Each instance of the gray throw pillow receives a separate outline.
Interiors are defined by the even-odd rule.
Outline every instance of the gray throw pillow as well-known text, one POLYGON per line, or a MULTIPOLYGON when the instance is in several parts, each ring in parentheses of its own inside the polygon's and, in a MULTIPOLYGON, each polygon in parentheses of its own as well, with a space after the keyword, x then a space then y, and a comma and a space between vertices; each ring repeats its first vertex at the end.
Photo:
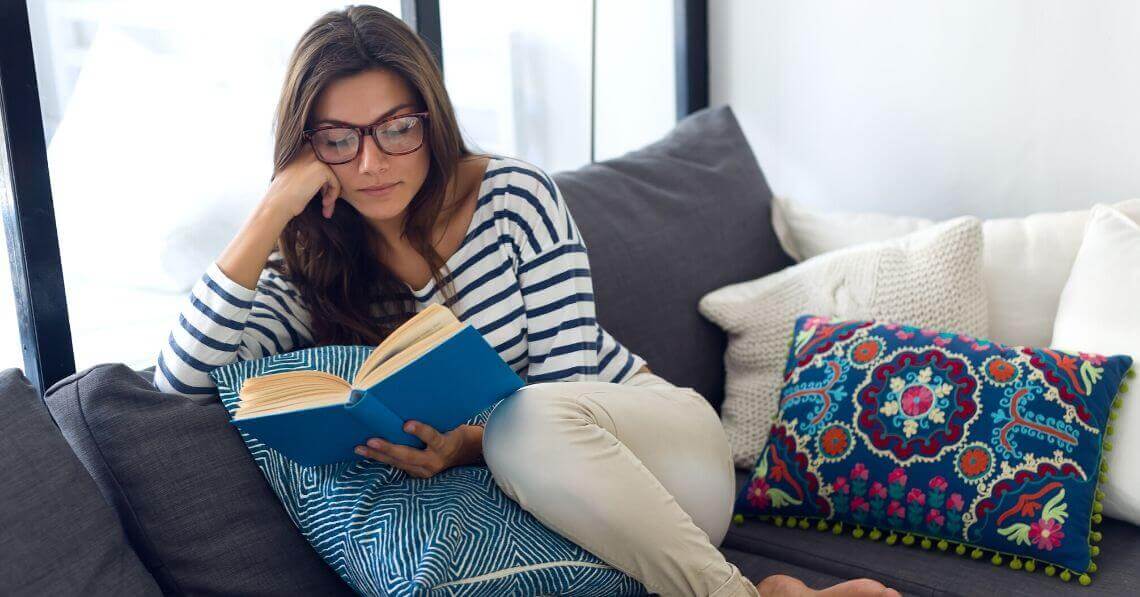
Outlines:
POLYGON ((270 595, 307 594, 348 595, 352 592, 318 556, 294 526, 232 426, 220 401, 198 404, 178 395, 159 392, 152 384, 152 371, 137 372, 122 364, 100 364, 56 382, 44 398, 68 442, 114 508, 134 548, 166 593, 270 595))
POLYGON ((0 370, 0 468, 4 477, 0 487, 0 595, 159 595, 159 588, 130 547, 115 515, 60 433, 35 389, 19 368, 0 370))
POLYGON ((552 176, 568 204, 586 244, 592 272, 598 322, 620 342, 645 359, 650 369, 678 386, 692 387, 718 409, 724 396, 726 334, 699 314, 697 304, 704 294, 728 284, 753 279, 779 270, 793 263, 779 246, 770 219, 772 193, 730 106, 705 108, 684 118, 663 139, 625 155, 552 176))

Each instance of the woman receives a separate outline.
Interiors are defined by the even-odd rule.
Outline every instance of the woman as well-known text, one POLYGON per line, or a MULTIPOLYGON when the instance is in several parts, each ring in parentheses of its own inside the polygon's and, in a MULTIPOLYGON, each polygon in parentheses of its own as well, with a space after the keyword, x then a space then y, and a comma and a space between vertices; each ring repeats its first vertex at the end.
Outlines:
MULTIPOLYGON (((658 593, 669 595, 757 595, 757 589, 716 548, 728 530, 735 482, 729 448, 715 410, 693 389, 676 387, 650 371, 644 360, 621 345, 596 322, 586 249, 557 186, 539 167, 514 158, 472 153, 463 142, 439 71, 423 41, 400 20, 379 8, 360 6, 326 14, 308 29, 293 52, 276 115, 275 174, 266 194, 227 248, 199 281, 158 359, 154 381, 160 390, 194 396, 216 392, 206 373, 221 364, 325 344, 376 344, 412 314, 433 303, 445 304, 482 334, 529 384, 496 407, 485 428, 465 424, 445 434, 413 420, 406 429, 426 442, 422 451, 371 439, 357 452, 421 478, 484 459, 502 490, 541 521, 658 593)), ((801 582, 773 576, 760 585, 765 593, 808 593, 801 582)), ((878 593, 884 587, 871 581, 856 581, 831 588, 845 593, 878 593)))

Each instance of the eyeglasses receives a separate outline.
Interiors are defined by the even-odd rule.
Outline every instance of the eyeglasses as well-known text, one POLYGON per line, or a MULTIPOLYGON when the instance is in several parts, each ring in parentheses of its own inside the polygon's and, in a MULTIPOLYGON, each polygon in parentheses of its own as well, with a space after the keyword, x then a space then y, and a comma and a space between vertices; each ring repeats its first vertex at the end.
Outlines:
POLYGON ((425 125, 429 118, 429 112, 421 112, 388 117, 370 125, 358 127, 339 125, 330 125, 304 131, 303 136, 312 146, 318 159, 328 164, 342 164, 354 160, 361 152, 363 145, 362 140, 364 135, 371 135, 381 151, 389 155, 406 155, 419 149, 423 142, 425 125))

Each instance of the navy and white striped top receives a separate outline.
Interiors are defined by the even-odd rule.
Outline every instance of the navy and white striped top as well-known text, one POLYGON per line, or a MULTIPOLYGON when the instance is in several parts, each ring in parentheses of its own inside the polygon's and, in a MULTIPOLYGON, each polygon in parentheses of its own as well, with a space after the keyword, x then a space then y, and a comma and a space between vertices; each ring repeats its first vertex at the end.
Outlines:
MULTIPOLYGON (((643 358, 624 347, 596 322, 593 290, 586 245, 556 184, 541 168, 515 158, 492 155, 479 190, 479 200, 463 243, 447 261, 457 296, 447 305, 461 322, 470 322, 527 383, 550 381, 602 381, 624 383, 646 363, 643 358)), ((194 287, 157 359, 154 382, 158 390, 186 395, 209 395, 217 392, 208 372, 217 366, 310 347, 313 343, 309 315, 290 281, 269 268, 262 270, 256 289, 249 289, 231 280, 213 262, 194 287)), ((421 289, 408 287, 418 312, 432 303, 445 304, 432 279, 421 289)))

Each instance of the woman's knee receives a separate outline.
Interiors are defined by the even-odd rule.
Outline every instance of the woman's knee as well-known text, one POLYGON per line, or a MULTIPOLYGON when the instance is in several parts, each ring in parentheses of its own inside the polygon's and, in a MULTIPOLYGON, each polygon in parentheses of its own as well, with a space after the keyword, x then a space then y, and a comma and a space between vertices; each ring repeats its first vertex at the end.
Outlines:
POLYGON ((569 401, 564 399, 564 388, 552 387, 555 383, 525 386, 501 401, 491 413, 485 425, 482 443, 484 460, 496 477, 516 477, 516 471, 543 459, 543 453, 549 446, 549 442, 555 426, 573 417, 573 409, 569 401))

